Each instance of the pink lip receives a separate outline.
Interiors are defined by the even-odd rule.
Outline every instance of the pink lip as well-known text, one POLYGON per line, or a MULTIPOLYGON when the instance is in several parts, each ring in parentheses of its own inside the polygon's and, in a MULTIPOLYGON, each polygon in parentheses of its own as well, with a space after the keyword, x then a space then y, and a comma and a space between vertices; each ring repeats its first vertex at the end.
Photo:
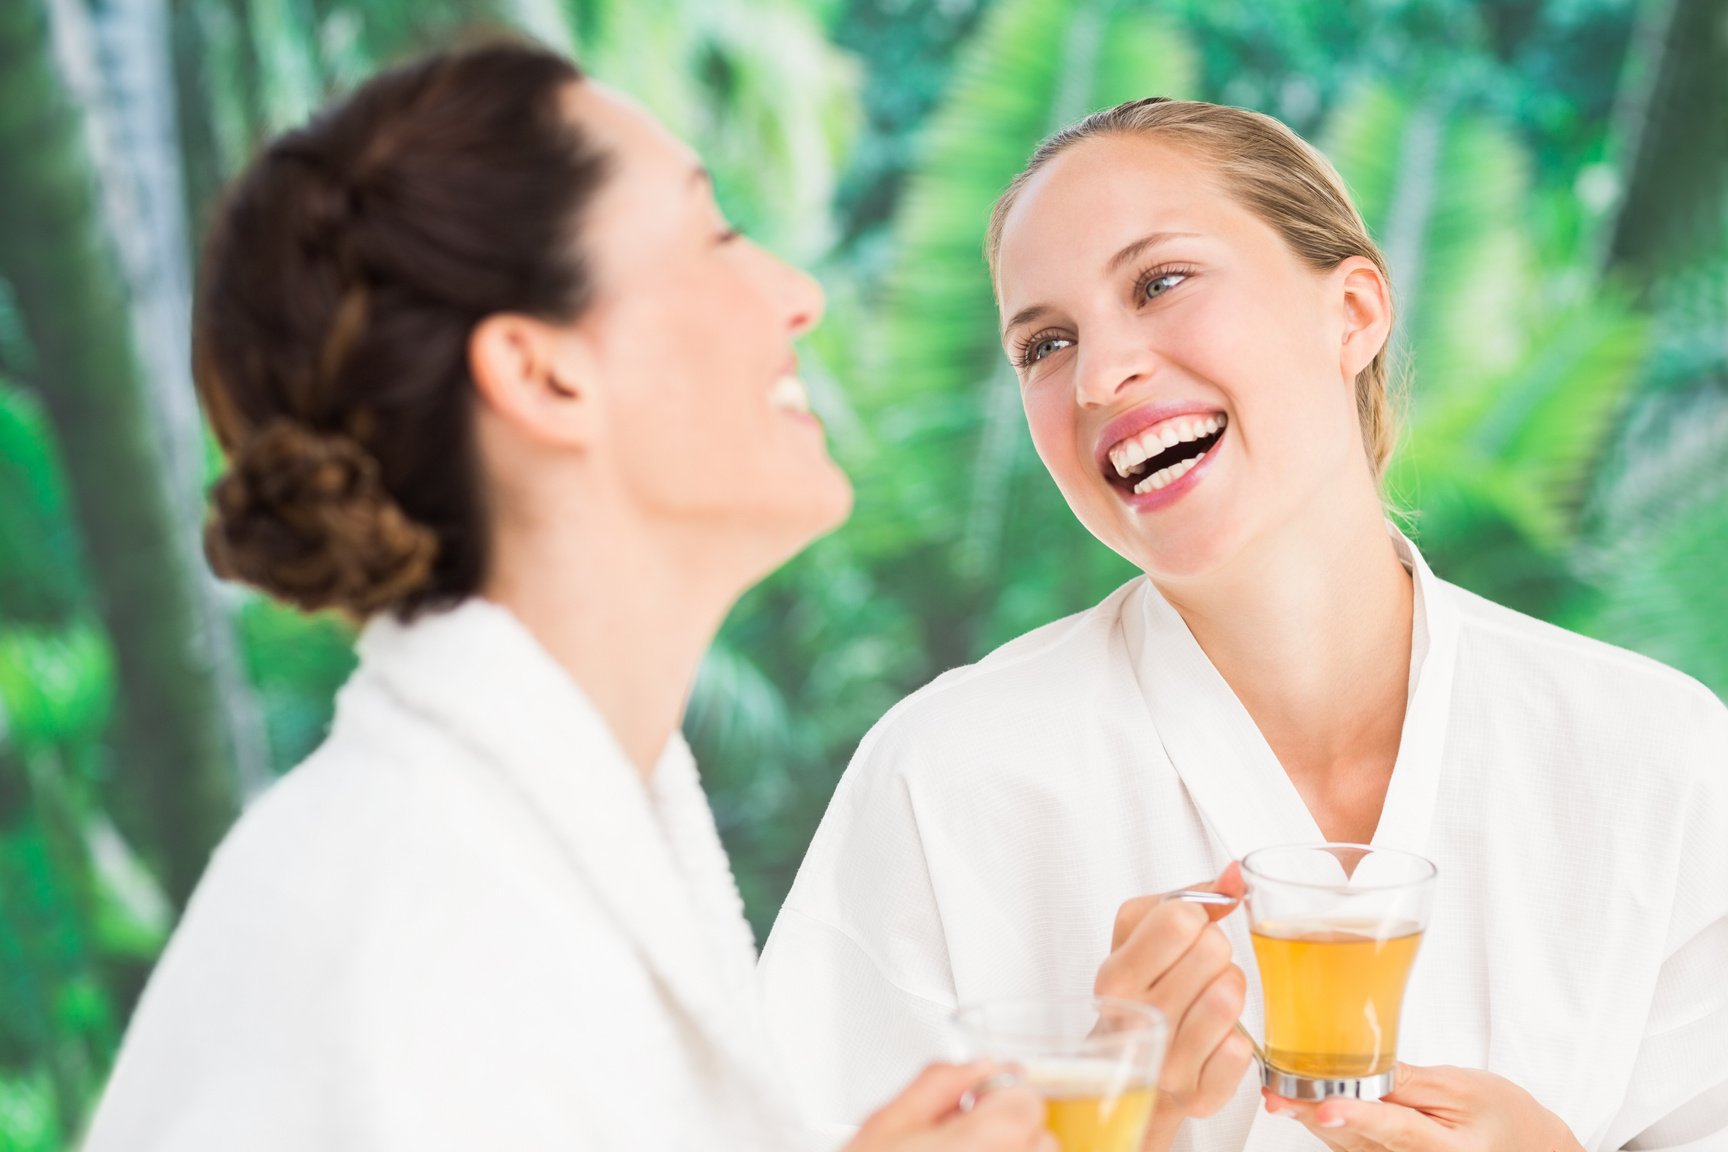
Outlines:
MULTIPOLYGON (((1149 405, 1134 409, 1116 418, 1106 425, 1095 445, 1095 462, 1100 471, 1108 477, 1114 469, 1107 456, 1110 448, 1154 425, 1174 417, 1193 415, 1220 415, 1223 410, 1217 406, 1192 403, 1172 403, 1157 405, 1149 405)), ((1179 483, 1161 491, 1169 491, 1181 485, 1179 483)))
POLYGON ((1140 513, 1157 512, 1179 500, 1195 487, 1209 473, 1218 449, 1225 441, 1221 438, 1196 464, 1179 479, 1163 488, 1140 494, 1111 486, 1131 508, 1140 513))

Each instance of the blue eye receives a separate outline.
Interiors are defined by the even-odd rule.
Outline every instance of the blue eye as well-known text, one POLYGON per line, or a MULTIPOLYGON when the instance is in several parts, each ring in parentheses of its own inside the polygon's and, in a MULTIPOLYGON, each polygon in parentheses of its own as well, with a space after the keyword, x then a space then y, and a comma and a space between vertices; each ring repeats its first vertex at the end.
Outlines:
POLYGON ((1170 271, 1160 273, 1145 280, 1142 285, 1139 294, 1146 299, 1153 299, 1166 293, 1187 278, 1188 273, 1170 271))
POLYGON ((1022 367, 1027 367, 1071 345, 1073 341, 1064 337, 1042 334, 1038 334, 1026 339, 1020 343, 1015 356, 1016 363, 1022 367))

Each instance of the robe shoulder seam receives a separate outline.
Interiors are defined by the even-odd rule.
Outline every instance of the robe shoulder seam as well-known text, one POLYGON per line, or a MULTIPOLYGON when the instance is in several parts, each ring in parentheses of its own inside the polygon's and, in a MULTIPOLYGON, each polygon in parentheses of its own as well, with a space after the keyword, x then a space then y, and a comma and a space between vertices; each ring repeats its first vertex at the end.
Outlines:
POLYGON ((1007 642, 976 661, 949 669, 895 703, 868 732, 859 749, 860 756, 881 738, 881 733, 906 721, 908 716, 942 695, 971 686, 981 679, 1012 673, 1037 660, 1048 657, 1057 649, 1069 643, 1096 642, 1100 629, 1106 637, 1111 629, 1118 627, 1120 601, 1132 588, 1134 581, 1130 581, 1097 605, 1051 622, 1007 642))
POLYGON ((953 1011, 955 1004, 952 997, 945 998, 909 988, 888 975, 885 965, 849 930, 827 919, 789 902, 782 906, 778 917, 792 915, 828 932, 847 944, 863 958, 883 982, 902 994, 945 1012, 953 1011))
POLYGON ((1613 667, 1616 671, 1634 673, 1673 692, 1676 697, 1726 710, 1728 706, 1708 687, 1685 672, 1653 658, 1599 638, 1588 636, 1517 611, 1455 585, 1444 585, 1459 603, 1462 628, 1466 640, 1472 631, 1479 631, 1520 646, 1563 655, 1569 663, 1584 658, 1613 667))

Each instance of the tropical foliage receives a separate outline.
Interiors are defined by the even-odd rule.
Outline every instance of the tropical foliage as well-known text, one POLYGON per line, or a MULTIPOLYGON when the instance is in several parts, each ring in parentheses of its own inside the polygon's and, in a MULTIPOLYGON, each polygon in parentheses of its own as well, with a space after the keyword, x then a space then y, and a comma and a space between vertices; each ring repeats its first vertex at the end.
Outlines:
POLYGON ((75 1140, 145 976, 209 852, 245 799, 317 744, 352 659, 350 630, 214 584, 197 560, 201 494, 214 462, 192 404, 183 344, 191 242, 221 184, 264 139, 384 62, 478 24, 510 24, 577 53, 590 71, 633 92, 707 155, 728 210, 768 245, 818 271, 829 293, 828 321, 809 338, 805 362, 836 449, 859 487, 854 520, 746 598, 704 666, 688 721, 755 924, 766 928, 853 745, 904 692, 1028 628, 1088 605, 1131 573, 1076 525, 1035 459, 1000 350, 980 247, 988 205, 1042 135, 1096 107, 1152 92, 1243 103, 1278 115, 1324 146, 1348 178, 1397 275, 1401 350, 1414 379, 1388 496, 1442 573, 1495 599, 1666 660, 1728 694, 1728 66, 1716 0, 1274 0, 1252 5, 1120 0, 249 0, 13 0, 0 6, 0 1064, 0 1151, 62 1149, 75 1140))

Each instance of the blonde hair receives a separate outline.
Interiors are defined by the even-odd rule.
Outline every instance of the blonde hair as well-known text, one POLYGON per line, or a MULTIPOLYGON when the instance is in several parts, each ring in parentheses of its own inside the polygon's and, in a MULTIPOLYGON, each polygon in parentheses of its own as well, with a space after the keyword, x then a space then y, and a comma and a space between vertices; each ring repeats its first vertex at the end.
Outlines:
MULTIPOLYGON (((1083 141, 1106 136, 1157 136, 1209 163, 1228 194, 1278 232, 1296 256, 1317 272, 1327 272, 1352 255, 1370 259, 1390 285, 1387 264, 1335 168, 1321 153, 1276 119, 1248 110, 1202 102, 1147 98, 1098 112, 1044 140, 996 202, 991 214, 985 248, 993 283, 998 275, 998 257, 1005 220, 1026 183, 1051 160, 1083 141)), ((1392 389, 1391 340, 1355 378, 1355 398, 1365 450, 1377 476, 1382 476, 1397 439, 1397 421, 1392 389)))

